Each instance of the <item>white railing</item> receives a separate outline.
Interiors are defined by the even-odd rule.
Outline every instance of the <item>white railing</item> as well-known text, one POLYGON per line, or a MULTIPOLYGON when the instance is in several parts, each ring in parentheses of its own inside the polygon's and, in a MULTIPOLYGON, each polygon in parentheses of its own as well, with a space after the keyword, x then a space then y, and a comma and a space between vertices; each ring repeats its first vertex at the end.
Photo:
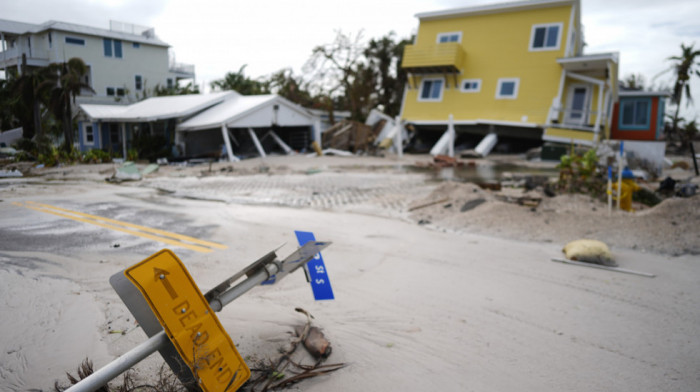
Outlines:
POLYGON ((28 62, 30 63, 35 62, 49 62, 49 51, 45 50, 37 49, 32 49, 31 52, 28 48, 20 47, 16 47, 10 48, 4 51, 0 51, 0 63, 4 63, 8 62, 20 64, 22 55, 25 54, 28 62))
POLYGON ((129 23, 110 20, 110 30, 113 31, 120 32, 137 35, 141 35, 150 38, 156 37, 155 36, 154 28, 129 23))
POLYGON ((174 62, 169 64, 169 71, 174 73, 178 73, 192 75, 194 76, 195 70, 195 64, 175 63, 174 62))
MULTIPOLYGON (((596 126, 590 124, 589 119, 593 116, 598 116, 598 111, 592 110, 576 110, 569 108, 560 108, 555 106, 551 106, 547 125, 555 127, 565 127, 578 129, 582 130, 597 131, 596 126), (577 118, 572 119, 571 115, 576 115, 577 118)), ((600 123, 605 123, 605 119, 604 116, 600 123)))

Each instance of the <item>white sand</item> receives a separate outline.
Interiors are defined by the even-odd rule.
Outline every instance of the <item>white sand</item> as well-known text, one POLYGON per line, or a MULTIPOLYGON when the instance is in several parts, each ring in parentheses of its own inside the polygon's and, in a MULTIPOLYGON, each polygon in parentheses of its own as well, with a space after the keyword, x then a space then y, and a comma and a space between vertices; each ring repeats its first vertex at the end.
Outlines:
MULTIPOLYGON (((147 240, 74 223, 59 225, 66 220, 11 205, 13 201, 36 200, 96 214, 108 204, 180 214, 191 218, 181 228, 203 228, 204 239, 228 244, 227 250, 205 254, 174 248, 203 291, 285 241, 278 255, 284 257, 295 249, 294 229, 314 231, 318 239, 334 241, 324 255, 337 300, 315 303, 301 272, 272 287, 258 287, 225 308, 218 316, 243 355, 260 359, 274 356, 294 324, 303 324, 304 318, 292 310, 299 305, 312 313, 334 347, 329 362, 346 362, 349 366, 333 374, 297 384, 298 390, 441 390, 452 391, 573 390, 577 391, 642 390, 685 391, 699 389, 700 339, 700 256, 689 254, 678 256, 631 249, 635 236, 654 241, 633 227, 613 241, 613 252, 621 267, 657 274, 653 279, 550 262, 561 253, 563 232, 569 220, 556 221, 558 208, 575 215, 571 202, 540 214, 549 214, 550 224, 531 219, 529 232, 518 219, 533 214, 527 208, 490 202, 469 211, 473 220, 459 220, 441 204, 409 214, 406 208, 428 198, 440 184, 418 182, 413 174, 386 174, 386 193, 362 192, 362 181, 348 175, 353 191, 345 190, 332 160, 322 161, 324 170, 313 185, 322 191, 332 189, 337 200, 327 205, 291 208, 264 201, 265 192, 284 195, 289 182, 279 178, 261 189, 236 193, 239 172, 218 181, 216 187, 180 187, 179 191, 227 196, 238 201, 230 204, 159 196, 152 186, 169 184, 166 177, 187 174, 170 168, 153 181, 118 187, 91 182, 29 184, 20 182, 0 189, 0 229, 36 230, 59 226, 64 239, 94 231, 95 242, 70 250, 71 255, 45 251, 0 251, 0 354, 0 390, 49 389, 67 371, 73 371, 86 355, 100 366, 146 339, 108 284, 109 275, 141 260, 163 247, 147 240), (416 225, 419 213, 432 217, 429 225, 416 225), (108 333, 112 329, 129 331, 124 335, 108 333), (489 210, 496 218, 489 224, 489 210)), ((289 160, 279 172, 298 175, 309 167, 301 159, 289 160)), ((146 378, 163 363, 156 354, 140 367, 140 375, 146 378)), ((351 171, 365 173, 368 184, 377 181, 377 170, 368 170, 360 160, 351 171)), ((296 183, 297 200, 317 200, 300 185, 296 183)), ((697 228, 676 222, 695 235, 685 239, 697 250, 697 228)), ((586 202, 573 200, 586 220, 586 202)), ((245 163, 239 170, 255 172, 254 163, 245 163)), ((455 201, 465 201, 468 196, 445 193, 455 201)), ((59 176, 102 176, 93 172, 59 176)), ((177 232, 179 227, 158 227, 177 232)))

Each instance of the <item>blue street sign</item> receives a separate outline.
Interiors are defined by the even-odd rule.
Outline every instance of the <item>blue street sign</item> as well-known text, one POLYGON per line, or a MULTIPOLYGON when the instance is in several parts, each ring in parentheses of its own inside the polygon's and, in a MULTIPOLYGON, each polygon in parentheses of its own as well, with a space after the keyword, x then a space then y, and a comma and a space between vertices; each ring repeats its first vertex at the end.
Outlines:
MULTIPOLYGON (((308 262, 306 266, 313 293, 315 300, 333 300, 334 296, 328 274, 320 251, 312 260, 308 262)), ((314 233, 301 231, 294 231, 298 240, 299 245, 302 246, 311 241, 315 241, 314 233)))

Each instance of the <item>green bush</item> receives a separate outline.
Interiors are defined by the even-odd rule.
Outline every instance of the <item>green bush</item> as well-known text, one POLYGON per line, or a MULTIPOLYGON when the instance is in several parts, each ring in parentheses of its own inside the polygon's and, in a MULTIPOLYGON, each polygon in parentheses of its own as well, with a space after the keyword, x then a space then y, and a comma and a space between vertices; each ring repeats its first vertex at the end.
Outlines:
POLYGON ((92 149, 83 154, 81 161, 84 163, 104 163, 111 162, 111 157, 109 153, 98 149, 92 149))
POLYGON ((595 150, 591 149, 582 154, 573 151, 568 155, 561 156, 561 163, 557 166, 560 170, 559 181, 559 190, 572 193, 588 193, 595 197, 600 196, 605 193, 605 183, 603 177, 599 172, 597 166, 598 158, 595 150))

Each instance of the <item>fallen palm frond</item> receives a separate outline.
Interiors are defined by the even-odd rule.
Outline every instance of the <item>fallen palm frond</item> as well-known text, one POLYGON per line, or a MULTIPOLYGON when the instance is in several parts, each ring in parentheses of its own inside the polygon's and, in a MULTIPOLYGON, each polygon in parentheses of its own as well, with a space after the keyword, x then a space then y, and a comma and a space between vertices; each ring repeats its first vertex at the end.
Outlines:
MULTIPOLYGON (((115 388, 111 388, 107 385, 102 386, 98 389, 94 392, 129 392, 134 391, 145 386, 135 386, 132 370, 128 371, 123 374, 121 385, 115 388)), ((92 361, 87 358, 85 358, 78 368, 77 371, 77 378, 71 374, 67 372, 66 375, 71 386, 76 384, 94 373, 94 369, 92 361)), ((63 392, 70 386, 60 386, 57 380, 54 385, 54 390, 57 392, 63 392)))
MULTIPOLYGON (((313 316, 304 309, 296 308, 296 311, 306 316, 306 324, 295 329, 294 336, 289 343, 280 349, 280 356, 273 360, 269 359, 255 362, 251 369, 253 375, 240 389, 254 392, 258 391, 262 392, 285 388, 291 385, 306 379, 329 374, 346 366, 344 363, 328 364, 322 364, 331 354, 331 345, 319 328, 311 325, 313 316), (315 360, 312 364, 305 364, 293 358, 301 343, 315 360)), ((119 386, 113 387, 106 385, 101 387, 97 392, 184 392, 188 390, 164 363, 159 370, 155 384, 146 384, 136 385, 135 379, 131 370, 125 373, 119 386)), ((66 372, 70 385, 74 385, 94 372, 92 361, 86 358, 77 369, 77 377, 66 372)), ((56 392, 64 392, 68 387, 61 386, 57 381, 54 387, 56 392)))

